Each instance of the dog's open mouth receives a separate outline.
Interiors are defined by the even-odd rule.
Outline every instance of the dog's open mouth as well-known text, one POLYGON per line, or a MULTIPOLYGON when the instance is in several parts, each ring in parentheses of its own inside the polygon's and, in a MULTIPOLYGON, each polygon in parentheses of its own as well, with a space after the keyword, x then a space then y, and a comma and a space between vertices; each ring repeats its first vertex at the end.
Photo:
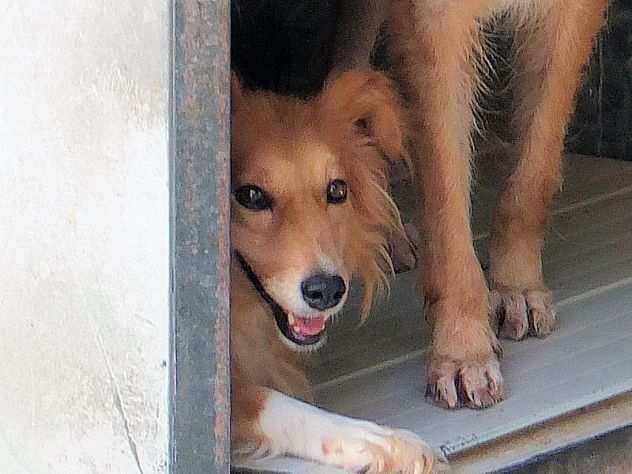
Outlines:
POLYGON ((249 279, 257 291, 270 307, 272 311, 279 330, 286 339, 299 346, 310 346, 320 344, 325 335, 326 323, 326 319, 325 315, 319 314, 302 316, 284 310, 267 291, 253 270, 245 259, 240 253, 236 252, 237 258, 249 279))
POLYGON ((301 316, 290 313, 284 313, 284 321, 275 313, 275 318, 278 326, 281 332, 286 338, 295 343, 301 345, 311 345, 320 342, 325 331, 326 318, 322 315, 301 316))
POLYGON ((271 308, 274 315, 279 330, 284 337, 293 343, 302 346, 309 346, 319 344, 325 335, 326 323, 326 317, 321 314, 305 316, 297 315, 293 313, 284 311, 279 304, 275 302, 269 294, 260 292, 271 308))

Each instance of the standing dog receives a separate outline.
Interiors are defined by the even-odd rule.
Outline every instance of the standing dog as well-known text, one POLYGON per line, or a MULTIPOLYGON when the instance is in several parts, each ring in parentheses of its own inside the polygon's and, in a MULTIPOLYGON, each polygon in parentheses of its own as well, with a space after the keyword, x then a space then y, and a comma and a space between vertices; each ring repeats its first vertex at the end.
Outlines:
MULTIPOLYGON (((584 66, 601 25, 608 0, 344 0, 335 69, 367 64, 379 27, 386 16, 391 58, 411 105, 412 154, 420 188, 419 213, 422 284, 433 335, 428 374, 428 392, 435 402, 446 407, 486 407, 503 399, 503 382, 499 367, 497 334, 512 339, 549 334, 557 321, 551 295, 542 278, 541 253, 550 202, 561 181, 560 160, 565 130, 584 66), (515 28, 513 55, 515 166, 499 199, 490 242, 489 288, 474 252, 470 222, 470 168, 476 99, 484 85, 481 72, 486 64, 482 22, 502 14, 515 28)), ((392 229, 399 229, 391 201, 386 197, 386 166, 381 154, 392 157, 400 153, 401 134, 388 87, 374 76, 350 74, 330 84, 318 98, 305 102, 265 94, 235 93, 233 151, 235 198, 232 226, 235 260, 232 265, 233 345, 233 441, 238 449, 291 454, 353 469, 368 467, 369 472, 417 472, 430 467, 433 453, 414 435, 332 415, 286 395, 307 396, 307 384, 296 360, 296 350, 318 345, 322 339, 325 321, 343 305, 351 273, 362 274, 370 292, 379 282, 387 264, 385 243, 392 229), (286 346, 272 343, 279 332, 286 346)))
POLYGON ((368 309, 376 290, 385 285, 391 265, 386 246, 391 234, 403 232, 399 215, 387 192, 389 160, 402 156, 402 125, 398 103, 388 80, 379 73, 351 71, 328 83, 321 95, 307 101, 266 92, 247 92, 234 82, 232 94, 232 177, 233 197, 231 227, 233 255, 231 270, 231 308, 232 440, 234 452, 251 457, 266 454, 287 454, 342 467, 353 472, 388 473, 425 473, 433 470, 434 454, 416 435, 336 415, 291 397, 310 400, 309 384, 301 367, 301 352, 314 350, 324 342, 327 321, 339 311, 346 301, 351 276, 360 276, 365 287, 364 310, 368 309))
POLYGON ((584 67, 589 58, 595 37, 602 24, 607 0, 422 0, 362 1, 348 0, 343 3, 343 16, 338 35, 338 68, 366 64, 379 28, 385 16, 392 63, 411 102, 413 154, 420 190, 418 217, 422 239, 419 247, 423 272, 421 277, 428 319, 432 323, 433 338, 428 370, 428 393, 440 406, 481 408, 503 399, 503 379, 499 369, 497 336, 518 340, 528 336, 548 336, 557 322, 551 294, 543 281, 541 255, 549 207, 561 180, 561 159, 565 130, 584 67), (516 164, 498 200, 490 242, 489 289, 474 251, 470 223, 470 181, 471 141, 477 97, 484 87, 481 70, 488 66, 482 23, 500 15, 514 27, 513 68, 514 112, 512 124, 516 138, 512 153, 516 164))

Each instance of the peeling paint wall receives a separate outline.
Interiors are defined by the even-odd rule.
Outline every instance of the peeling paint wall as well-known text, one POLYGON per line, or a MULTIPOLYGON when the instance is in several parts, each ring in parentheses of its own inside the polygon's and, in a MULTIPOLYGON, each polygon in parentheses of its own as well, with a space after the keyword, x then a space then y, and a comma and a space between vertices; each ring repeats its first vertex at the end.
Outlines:
POLYGON ((140 0, 30 0, 4 3, 0 9, 1 50, 0 107, 0 470, 3 474, 42 473, 165 473, 167 446, 167 397, 169 245, 168 132, 169 2, 140 0))

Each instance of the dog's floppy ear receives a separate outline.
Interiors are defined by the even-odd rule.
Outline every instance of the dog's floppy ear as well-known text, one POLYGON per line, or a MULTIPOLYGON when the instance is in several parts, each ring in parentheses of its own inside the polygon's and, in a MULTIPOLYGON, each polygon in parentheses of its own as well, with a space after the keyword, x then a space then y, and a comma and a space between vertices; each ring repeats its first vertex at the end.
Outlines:
POLYGON ((368 70, 351 70, 328 82, 321 98, 321 120, 335 133, 344 132, 356 147, 375 147, 390 159, 395 159, 403 156, 403 116, 399 97, 389 79, 381 73, 368 70))

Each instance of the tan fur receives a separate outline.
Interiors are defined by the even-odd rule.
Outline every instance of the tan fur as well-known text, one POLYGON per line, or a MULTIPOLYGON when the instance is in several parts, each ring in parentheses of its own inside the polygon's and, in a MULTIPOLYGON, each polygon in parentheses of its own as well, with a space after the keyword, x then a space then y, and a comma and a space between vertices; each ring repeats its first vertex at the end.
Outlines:
MULTIPOLYGON (((399 103, 389 81, 381 74, 365 71, 351 71, 330 82, 318 98, 306 101, 260 92, 244 92, 236 81, 233 86, 232 127, 232 188, 237 189, 244 184, 254 184, 265 190, 273 199, 272 211, 247 210, 233 199, 231 228, 233 249, 243 255, 273 298, 288 311, 293 301, 282 288, 298 284, 326 258, 347 281, 356 275, 364 281, 366 311, 372 300, 374 293, 385 286, 392 266, 387 251, 387 243, 392 234, 403 232, 398 212, 388 194, 389 159, 400 159, 403 153, 403 132, 399 103), (328 205, 325 198, 327 185, 334 177, 347 180, 349 196, 344 204, 328 205)), ((303 370, 304 355, 293 351, 282 342, 270 309, 236 261, 231 266, 231 318, 232 428, 233 449, 254 456, 265 453, 300 455, 266 434, 261 417, 276 391, 305 400, 311 400, 310 387, 303 370)), ((356 459, 368 458, 375 466, 371 472, 389 472, 394 469, 410 472, 428 472, 432 463, 432 452, 417 438, 388 430, 374 434, 383 445, 358 445, 358 440, 344 433, 362 433, 383 428, 338 417, 334 420, 340 430, 320 439, 311 440, 314 459, 346 467, 352 466, 356 459)), ((303 433, 295 433, 298 440, 306 436, 314 426, 302 426, 303 433)), ((316 424, 333 422, 323 414, 316 424)), ((288 420, 278 419, 280 430, 288 420)))
MULTIPOLYGON (((555 326, 555 313, 550 294, 544 283, 541 266, 541 252, 549 205, 560 183, 560 158, 566 126, 581 77, 581 70, 589 58, 596 33, 602 25, 607 0, 394 0, 377 5, 366 3, 376 9, 366 14, 368 18, 387 17, 392 60, 411 105, 413 146, 412 153, 420 189, 419 205, 421 273, 428 318, 433 324, 432 352, 429 363, 429 392, 436 402, 447 407, 461 406, 484 407, 503 398, 503 383, 496 354, 500 350, 488 318, 502 315, 500 335, 518 340, 526 335, 545 336, 555 326), (478 97, 485 86, 483 73, 489 66, 480 23, 504 13, 516 29, 514 84, 517 102, 513 123, 517 140, 513 149, 517 164, 498 202, 490 246, 490 276, 491 296, 473 248, 470 221, 470 189, 471 131, 478 127, 474 120, 478 97)), ((356 65, 369 59, 355 56, 346 45, 340 59, 356 65)), ((359 45, 371 43, 360 31, 359 45)), ((356 55, 366 55, 363 45, 356 50, 356 55)))

